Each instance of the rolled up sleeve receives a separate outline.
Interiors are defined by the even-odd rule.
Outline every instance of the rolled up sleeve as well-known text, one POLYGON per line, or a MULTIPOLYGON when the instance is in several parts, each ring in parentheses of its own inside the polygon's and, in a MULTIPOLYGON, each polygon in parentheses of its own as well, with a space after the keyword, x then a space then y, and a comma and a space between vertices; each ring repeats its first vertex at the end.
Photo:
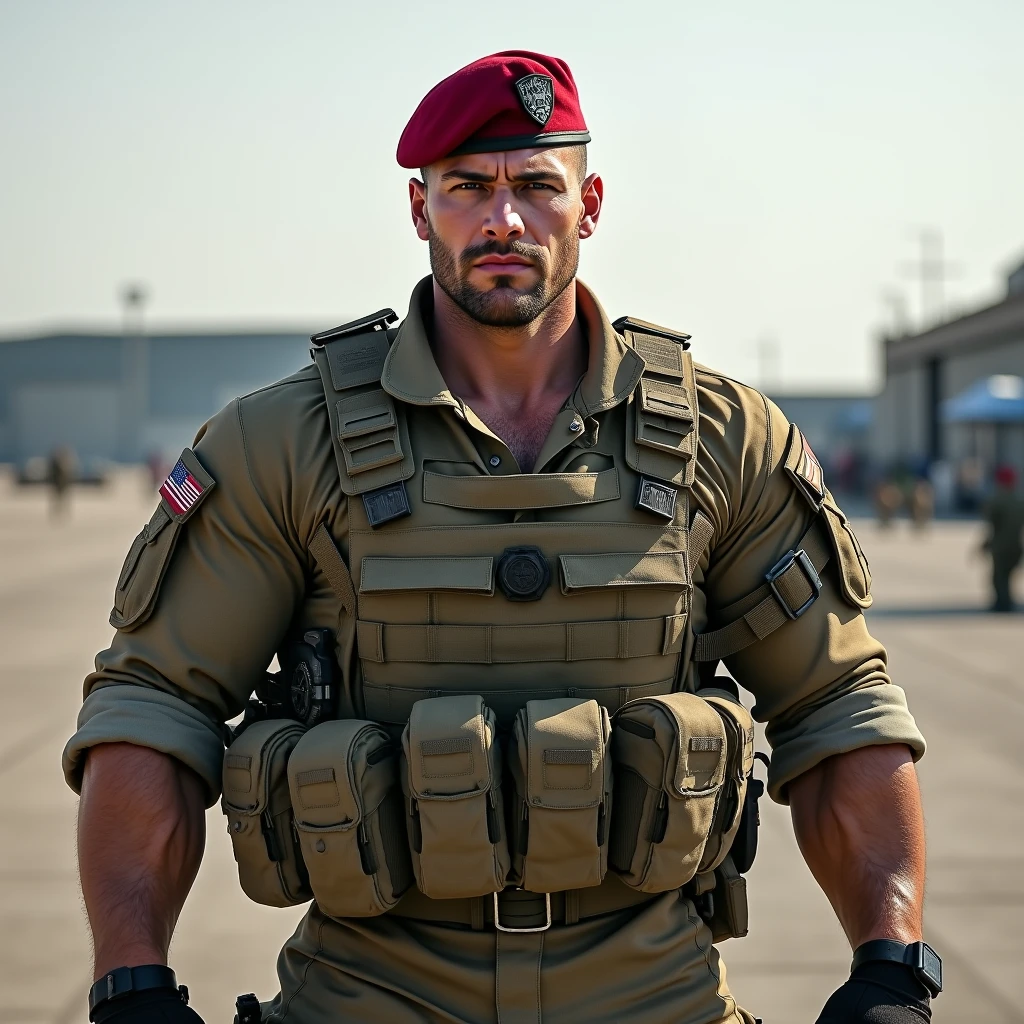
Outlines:
POLYGON ((146 567, 158 586, 153 607, 133 628, 117 630, 109 648, 97 655, 95 670, 85 681, 85 697, 76 732, 65 748, 62 765, 69 785, 78 792, 88 749, 102 743, 128 742, 168 753, 196 772, 204 783, 208 804, 215 802, 220 792, 225 722, 239 713, 279 647, 303 592, 305 564, 301 543, 280 513, 272 515, 250 476, 241 411, 237 401, 209 422, 198 438, 194 454, 216 483, 182 527, 164 565, 146 567))
MULTIPOLYGON (((873 745, 906 744, 918 760, 925 751, 925 741, 908 708, 905 693, 887 676, 885 648, 869 632, 862 610, 846 597, 839 559, 833 555, 821 576, 822 590, 806 613, 724 660, 733 677, 756 697, 752 715, 766 724, 766 736, 773 749, 768 791, 776 802, 787 803, 786 787, 791 781, 830 756, 873 745)), ((784 468, 784 455, 790 426, 779 409, 756 393, 744 389, 731 399, 731 407, 745 411, 746 417, 732 417, 731 431, 724 431, 714 477, 708 484, 729 512, 715 521, 716 538, 704 577, 709 628, 716 628, 736 618, 735 608, 764 583, 765 573, 815 525, 827 527, 784 468)))

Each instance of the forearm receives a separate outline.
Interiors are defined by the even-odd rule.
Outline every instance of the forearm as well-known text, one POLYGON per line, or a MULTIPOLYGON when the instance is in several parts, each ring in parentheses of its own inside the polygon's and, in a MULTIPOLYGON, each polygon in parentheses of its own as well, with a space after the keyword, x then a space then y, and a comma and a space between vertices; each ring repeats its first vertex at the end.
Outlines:
POLYGON ((887 937, 910 943, 921 938, 925 871, 924 829, 917 775, 909 749, 901 745, 871 746, 827 759, 789 784, 789 794, 796 837, 807 864, 832 905, 853 948, 870 939, 887 937))
POLYGON ((91 750, 86 761, 79 812, 78 849, 82 889, 93 935, 96 977, 118 966, 165 962, 176 921, 198 870, 205 844, 205 822, 202 786, 197 776, 170 756, 148 748, 120 743, 99 745, 91 750))

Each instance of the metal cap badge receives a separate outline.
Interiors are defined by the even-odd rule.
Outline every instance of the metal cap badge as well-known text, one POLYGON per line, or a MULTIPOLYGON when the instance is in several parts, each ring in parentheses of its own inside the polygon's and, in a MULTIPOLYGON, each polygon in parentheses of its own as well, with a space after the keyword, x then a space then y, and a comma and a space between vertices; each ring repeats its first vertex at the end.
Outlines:
POLYGON ((550 118, 554 108, 554 89, 553 80, 548 76, 540 74, 531 74, 518 79, 515 84, 521 102, 525 110, 541 127, 545 126, 550 118))

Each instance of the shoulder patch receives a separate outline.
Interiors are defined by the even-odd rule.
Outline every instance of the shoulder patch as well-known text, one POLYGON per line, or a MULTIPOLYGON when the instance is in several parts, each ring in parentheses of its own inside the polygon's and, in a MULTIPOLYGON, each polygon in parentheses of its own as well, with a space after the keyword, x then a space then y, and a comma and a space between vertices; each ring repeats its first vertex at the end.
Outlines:
POLYGON ((820 511, 825 495, 825 487, 822 468, 806 439, 796 424, 791 424, 784 464, 786 470, 792 477, 798 488, 816 511, 820 511))
POLYGON ((160 496, 167 510, 176 522, 183 523, 191 516, 214 487, 216 482, 208 472, 204 469, 191 449, 186 448, 159 489, 160 496))

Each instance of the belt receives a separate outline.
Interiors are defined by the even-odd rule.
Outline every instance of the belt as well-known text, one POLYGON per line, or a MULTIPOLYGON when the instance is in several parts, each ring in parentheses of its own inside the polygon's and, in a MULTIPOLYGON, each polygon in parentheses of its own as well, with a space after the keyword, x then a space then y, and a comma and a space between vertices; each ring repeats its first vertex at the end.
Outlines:
POLYGON ((477 930, 490 926, 502 931, 542 931, 554 924, 573 924, 579 921, 651 902, 659 895, 640 892, 627 887, 611 874, 600 886, 548 894, 510 888, 491 896, 460 899, 430 899, 415 889, 406 894, 389 913, 403 917, 446 924, 459 925, 477 930))

